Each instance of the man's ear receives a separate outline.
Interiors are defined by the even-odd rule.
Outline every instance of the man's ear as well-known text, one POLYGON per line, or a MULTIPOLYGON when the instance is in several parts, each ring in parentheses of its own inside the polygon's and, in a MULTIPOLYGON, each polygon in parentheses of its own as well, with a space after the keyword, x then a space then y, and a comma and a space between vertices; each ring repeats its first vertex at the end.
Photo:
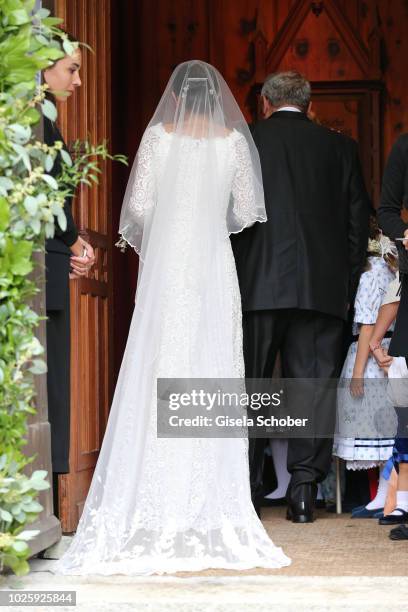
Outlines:
POLYGON ((262 110, 263 118, 266 119, 270 117, 272 115, 273 111, 273 107, 271 103, 267 97, 263 95, 261 96, 262 102, 262 110))
POLYGON ((306 114, 308 114, 312 112, 312 106, 313 104, 311 100, 308 105, 307 111, 306 114))

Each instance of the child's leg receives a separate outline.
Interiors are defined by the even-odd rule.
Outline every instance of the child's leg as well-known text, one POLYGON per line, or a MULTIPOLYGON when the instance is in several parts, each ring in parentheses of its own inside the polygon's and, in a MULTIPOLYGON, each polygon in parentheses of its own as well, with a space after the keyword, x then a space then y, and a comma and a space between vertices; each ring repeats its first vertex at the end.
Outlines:
POLYGON ((401 511, 408 512, 408 463, 400 463, 399 468, 396 497, 396 507, 390 515, 402 515, 401 511))
POLYGON ((280 439, 270 439, 270 445, 277 481, 277 488, 265 497, 268 499, 277 499, 285 497, 290 479, 290 475, 287 469, 287 459, 288 441, 280 439))
POLYGON ((377 492, 375 497, 366 505, 366 510, 382 509, 384 508, 385 502, 387 496, 388 486, 388 480, 384 476, 381 469, 381 471, 379 479, 377 492))
POLYGON ((389 477, 388 483, 388 487, 386 500, 384 506, 384 515, 391 513, 396 507, 396 494, 398 482, 398 475, 394 467, 393 467, 389 477))
POLYGON ((395 408, 398 416, 398 435, 395 441, 394 452, 394 459, 398 473, 396 500, 396 508, 390 514, 394 516, 402 515, 401 511, 408 512, 408 440, 407 436, 408 418, 408 408, 395 408))

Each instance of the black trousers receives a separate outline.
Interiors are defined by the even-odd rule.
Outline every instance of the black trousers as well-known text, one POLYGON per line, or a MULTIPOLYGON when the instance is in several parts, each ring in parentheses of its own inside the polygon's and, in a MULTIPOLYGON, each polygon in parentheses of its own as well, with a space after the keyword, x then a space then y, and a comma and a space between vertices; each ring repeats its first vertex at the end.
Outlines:
POLYGON ((52 251, 46 253, 46 313, 48 318, 46 323, 47 339, 47 363, 48 367, 47 380, 48 410, 48 419, 50 423, 51 433, 52 469, 54 473, 69 473, 70 414, 70 301, 69 282, 70 256, 69 253, 52 251))
POLYGON ((54 473, 69 473, 70 419, 70 321, 69 296, 68 294, 66 308, 62 310, 47 310, 47 363, 48 367, 47 380, 48 408, 48 418, 51 429, 51 441, 52 469, 54 473))
MULTIPOLYGON (((336 378, 341 374, 344 326, 344 321, 339 318, 314 311, 295 309, 244 312, 243 319, 245 368, 247 378, 266 378, 271 377, 278 351, 280 351, 283 377, 292 378, 336 378)), ((291 487, 304 483, 323 481, 331 465, 332 440, 325 438, 306 439, 296 438, 288 441, 288 470, 291 474, 291 487)), ((264 454, 266 439, 249 439, 249 454, 252 497, 255 504, 259 503, 264 496, 263 481, 264 454)))

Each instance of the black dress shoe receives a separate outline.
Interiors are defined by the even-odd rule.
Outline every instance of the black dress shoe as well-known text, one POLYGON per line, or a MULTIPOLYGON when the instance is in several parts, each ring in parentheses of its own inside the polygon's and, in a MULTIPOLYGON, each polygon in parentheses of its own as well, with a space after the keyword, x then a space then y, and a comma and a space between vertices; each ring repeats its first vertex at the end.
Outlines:
POLYGON ((303 483, 303 484, 291 486, 288 491, 287 498, 288 506, 286 519, 296 523, 309 523, 314 521, 313 511, 317 494, 317 485, 314 483, 303 483))
POLYGON ((286 518, 294 523, 310 523, 314 522, 314 518, 313 511, 308 510, 301 508, 296 507, 294 510, 292 506, 288 506, 287 511, 286 518))
POLYGON ((400 526, 394 528, 390 531, 389 538, 393 540, 408 540, 408 529, 406 525, 398 525, 400 526))
POLYGON ((379 524, 388 526, 395 525, 403 524, 408 522, 408 512, 400 508, 395 508, 400 513, 395 515, 392 514, 386 515, 379 519, 379 524))

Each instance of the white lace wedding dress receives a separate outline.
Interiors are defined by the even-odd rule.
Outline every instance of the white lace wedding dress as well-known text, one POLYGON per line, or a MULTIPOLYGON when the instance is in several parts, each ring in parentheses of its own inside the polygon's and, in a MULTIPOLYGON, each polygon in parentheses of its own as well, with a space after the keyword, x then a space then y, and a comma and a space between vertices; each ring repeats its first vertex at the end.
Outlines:
MULTIPOLYGON (((207 263, 192 255, 201 238, 191 228, 191 206, 199 178, 192 169, 199 168, 199 159, 209 142, 205 139, 194 139, 186 135, 179 143, 188 174, 168 234, 164 259, 165 274, 161 276, 160 300, 151 308, 136 306, 107 429, 91 486, 75 536, 68 550, 51 571, 64 574, 120 574, 131 575, 201 570, 208 568, 226 568, 239 570, 256 567, 277 568, 288 565, 290 561, 280 548, 275 547, 258 518, 251 502, 246 438, 157 438, 156 378, 218 376, 240 378, 244 376, 242 345, 241 304, 235 264, 225 223, 225 209, 214 222, 225 228, 218 246, 224 275, 220 280, 226 288, 222 304, 225 326, 230 322, 232 332, 231 363, 224 363, 223 371, 216 371, 207 355, 225 351, 224 343, 229 340, 204 322, 202 308, 206 295, 199 283, 207 263), (139 333, 143 316, 148 318, 143 323, 158 340, 158 349, 150 359, 148 348, 149 337, 139 333), (203 346, 202 353, 196 347, 203 346)), ((250 162, 245 139, 235 129, 228 136, 216 138, 215 149, 221 169, 217 188, 234 197, 234 213, 251 224, 250 162)), ((140 217, 147 216, 155 198, 151 196, 164 170, 175 135, 159 124, 146 130, 139 153, 139 162, 132 202, 133 213, 140 217)), ((143 271, 141 283, 148 283, 143 271)))

